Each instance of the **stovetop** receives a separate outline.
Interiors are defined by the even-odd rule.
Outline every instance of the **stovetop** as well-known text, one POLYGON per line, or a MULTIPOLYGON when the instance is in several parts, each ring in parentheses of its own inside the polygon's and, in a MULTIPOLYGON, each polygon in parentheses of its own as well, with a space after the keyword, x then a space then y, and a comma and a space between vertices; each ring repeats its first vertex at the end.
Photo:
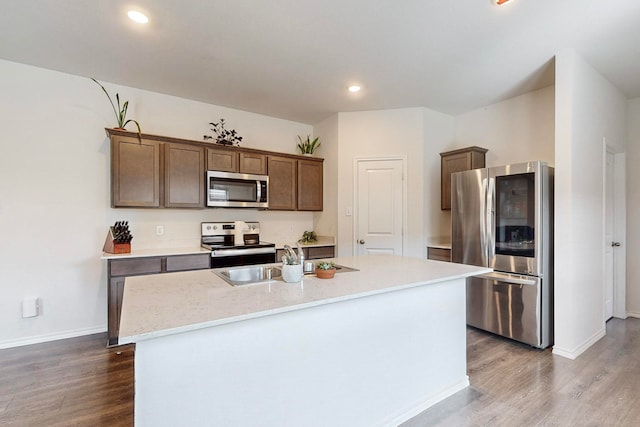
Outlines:
POLYGON ((206 249, 212 250, 237 249, 247 249, 269 247, 275 247, 274 243, 260 241, 259 243, 255 244, 230 245, 218 244, 214 244, 202 243, 201 246, 206 249))

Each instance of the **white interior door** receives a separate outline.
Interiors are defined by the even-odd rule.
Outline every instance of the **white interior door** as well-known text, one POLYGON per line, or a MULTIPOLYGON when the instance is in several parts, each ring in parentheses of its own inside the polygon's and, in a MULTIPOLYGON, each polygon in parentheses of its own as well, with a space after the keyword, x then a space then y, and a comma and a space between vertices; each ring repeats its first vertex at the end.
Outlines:
POLYGON ((357 179, 355 196, 356 216, 357 222, 354 226, 356 240, 355 251, 356 255, 373 255, 382 254, 403 255, 403 237, 405 203, 403 178, 404 174, 404 161, 400 159, 389 159, 377 160, 357 160, 357 179))
POLYGON ((607 151, 606 154, 605 177, 605 236, 604 240, 605 244, 605 251, 604 268, 605 272, 604 285, 604 305, 605 321, 613 317, 614 281, 615 277, 614 270, 614 245, 616 244, 614 230, 615 207, 614 190, 614 170, 615 165, 614 156, 611 152, 607 151))
POLYGON ((626 249, 624 243, 626 232, 626 158, 625 153, 615 153, 605 145, 604 224, 604 314, 605 321, 614 316, 623 319, 627 318, 626 307, 626 249))

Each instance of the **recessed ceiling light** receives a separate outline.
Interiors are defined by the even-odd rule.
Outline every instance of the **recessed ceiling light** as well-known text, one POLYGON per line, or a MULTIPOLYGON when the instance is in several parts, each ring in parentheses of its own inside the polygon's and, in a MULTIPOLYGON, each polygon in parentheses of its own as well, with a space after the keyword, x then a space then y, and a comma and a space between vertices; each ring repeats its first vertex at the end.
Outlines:
POLYGON ((135 22, 142 24, 145 24, 149 22, 149 21, 148 17, 144 14, 138 11, 132 10, 131 10, 127 12, 128 17, 135 22))
POLYGON ((354 93, 359 92, 361 89, 362 88, 358 85, 351 85, 348 87, 348 91, 354 93))

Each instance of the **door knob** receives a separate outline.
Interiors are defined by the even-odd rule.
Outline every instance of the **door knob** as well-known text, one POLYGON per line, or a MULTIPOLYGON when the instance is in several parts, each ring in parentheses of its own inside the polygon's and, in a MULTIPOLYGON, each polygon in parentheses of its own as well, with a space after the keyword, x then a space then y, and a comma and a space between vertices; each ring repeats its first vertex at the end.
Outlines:
POLYGON ((363 244, 365 244, 365 241, 361 239, 361 240, 358 241, 358 243, 362 245, 363 244))
POLYGON ((611 245, 613 247, 617 247, 621 246, 621 243, 619 242, 612 242, 611 245))

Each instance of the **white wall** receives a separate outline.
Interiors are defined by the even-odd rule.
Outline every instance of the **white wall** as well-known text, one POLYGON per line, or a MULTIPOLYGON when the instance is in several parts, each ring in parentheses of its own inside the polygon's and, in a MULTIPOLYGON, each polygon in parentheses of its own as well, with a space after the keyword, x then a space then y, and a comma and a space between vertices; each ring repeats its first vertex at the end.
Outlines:
POLYGON ((637 261, 637 255, 640 251, 640 219, 637 214, 640 210, 640 168, 636 167, 640 164, 640 98, 636 98, 628 102, 627 117, 628 128, 627 165, 627 227, 626 250, 628 259, 627 265, 626 290, 626 302, 627 314, 634 317, 640 317, 640 265, 637 261))
POLYGON ((353 216, 345 216, 346 207, 353 208, 354 162, 355 158, 378 158, 388 156, 405 156, 407 160, 407 187, 408 191, 407 234, 406 256, 424 256, 423 239, 423 177, 423 108, 403 109, 339 113, 339 125, 338 216, 338 256, 348 256, 353 254, 354 241, 353 236, 353 216))
POLYGON ((424 225, 425 247, 432 241, 436 241, 450 239, 451 233, 451 216, 449 210, 441 211, 441 158, 440 153, 448 150, 454 143, 454 117, 431 110, 423 109, 424 167, 424 225))
MULTIPOLYGON (((280 242, 292 242, 313 226, 313 213, 263 212, 248 210, 111 209, 109 192, 109 147, 104 128, 115 126, 112 109, 100 88, 90 79, 0 60, 0 121, 2 152, 0 156, 0 234, 3 238, 0 253, 2 266, 0 284, 0 348, 20 344, 106 330, 106 262, 100 259, 102 246, 109 225, 118 220, 129 220, 132 228, 134 250, 149 247, 179 247, 199 245, 199 222, 242 219, 262 221, 262 239, 280 242), (21 299, 30 296, 41 297, 43 304, 42 316, 25 319, 21 318, 21 299), (165 236, 156 237, 154 231, 157 224, 165 225, 165 236)), ((129 117, 140 121, 143 132, 199 140, 210 131, 208 123, 223 118, 244 137, 243 146, 292 153, 296 152, 296 135, 312 134, 313 129, 307 125, 106 83, 107 90, 130 101, 129 117)))
POLYGON ((425 231, 427 239, 438 238, 451 239, 451 218, 450 211, 440 211, 440 152, 452 150, 476 145, 490 150, 486 153, 486 163, 487 167, 537 160, 543 160, 553 167, 554 163, 554 112, 555 92, 554 87, 550 86, 460 115, 452 119, 448 116, 442 115, 441 120, 453 121, 449 124, 441 123, 431 127, 429 119, 425 119, 425 137, 435 129, 451 129, 452 135, 441 134, 434 139, 440 143, 425 142, 425 191, 429 188, 432 200, 425 195, 425 231))
POLYGON ((565 50, 556 56, 555 211, 555 338, 554 353, 567 357, 575 358, 606 333, 603 308, 603 260, 604 250, 603 227, 603 138, 620 151, 624 151, 626 102, 621 93, 572 50, 565 50))
POLYGON ((554 166, 554 110, 555 94, 554 85, 535 91, 475 110, 455 117, 455 143, 446 149, 460 148, 475 145, 488 149, 486 156, 486 163, 488 167, 537 160, 542 160, 554 166))
POLYGON ((338 126, 338 115, 335 114, 330 117, 315 125, 314 126, 314 136, 319 137, 320 145, 316 155, 325 159, 323 167, 324 182, 323 195, 323 211, 314 213, 314 229, 320 235, 333 236, 337 236, 338 210, 337 198, 338 190, 338 147, 339 143, 338 126))

